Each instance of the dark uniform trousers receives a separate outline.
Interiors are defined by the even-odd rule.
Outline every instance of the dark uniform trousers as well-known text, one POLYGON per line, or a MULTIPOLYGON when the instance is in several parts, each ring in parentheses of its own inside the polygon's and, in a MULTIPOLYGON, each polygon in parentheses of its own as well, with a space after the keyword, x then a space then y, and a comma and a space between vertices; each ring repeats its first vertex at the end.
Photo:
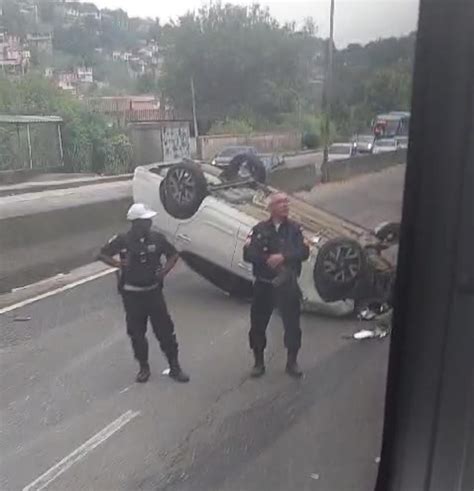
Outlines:
POLYGON ((275 287, 270 283, 257 280, 254 285, 254 292, 250 315, 251 325, 249 336, 249 341, 251 349, 258 352, 263 351, 266 347, 266 330, 271 316, 275 307, 279 310, 282 319, 284 330, 284 342, 285 346, 289 352, 297 353, 301 346, 302 333, 300 326, 300 302, 301 294, 296 281, 288 286, 275 287))
POLYGON ((164 297, 162 288, 159 287, 150 291, 123 291, 122 296, 126 317, 127 333, 130 338, 135 358, 142 365, 148 363, 148 343, 146 337, 147 326, 148 320, 150 320, 152 328, 162 350, 169 361, 176 360, 178 355, 178 346, 175 335, 173 322, 168 312, 164 297))

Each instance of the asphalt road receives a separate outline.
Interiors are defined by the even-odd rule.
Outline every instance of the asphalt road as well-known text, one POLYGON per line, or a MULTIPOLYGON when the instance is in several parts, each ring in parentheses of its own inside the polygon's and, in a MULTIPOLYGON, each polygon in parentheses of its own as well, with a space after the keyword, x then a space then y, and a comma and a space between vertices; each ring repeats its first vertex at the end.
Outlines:
POLYGON ((309 192, 298 193, 302 198, 311 203, 369 228, 373 228, 385 221, 401 221, 401 211, 406 165, 397 165, 376 173, 357 176, 349 180, 338 182, 317 185, 309 192))
MULTIPOLYGON (((121 302, 115 291, 113 276, 106 276, 0 316, 0 411, 1 417, 0 460, 0 490, 107 490, 234 491, 272 490, 363 491, 371 489, 375 480, 380 443, 387 358, 389 340, 357 342, 347 338, 362 326, 357 321, 304 316, 302 320, 304 335, 301 363, 307 374, 303 381, 293 381, 284 374, 285 357, 280 319, 275 315, 270 326, 266 377, 257 381, 247 378, 252 358, 247 346, 248 305, 229 298, 180 265, 167 282, 166 293, 177 328, 183 366, 193 376, 190 385, 178 386, 161 373, 167 366, 151 336, 152 379, 144 387, 134 384, 136 368, 125 332, 121 302)), ((319 186, 304 198, 370 227, 380 219, 395 219, 399 216, 404 167, 400 167, 342 183, 319 186)))
POLYGON ((124 329, 123 312, 110 275, 0 316, 0 385, 1 437, 0 490, 19 490, 181 490, 206 491, 299 490, 338 491, 371 489, 376 475, 381 433, 388 341, 356 342, 345 338, 361 326, 355 321, 308 316, 303 318, 304 342, 300 361, 307 374, 303 381, 293 381, 285 375, 280 319, 275 316, 269 330, 268 368, 266 377, 257 381, 248 379, 251 357, 247 347, 248 305, 228 298, 181 265, 168 280, 166 293, 177 327, 183 367, 193 376, 189 385, 177 385, 160 373, 166 366, 155 341, 151 342, 152 379, 146 385, 134 384, 136 368, 124 329))

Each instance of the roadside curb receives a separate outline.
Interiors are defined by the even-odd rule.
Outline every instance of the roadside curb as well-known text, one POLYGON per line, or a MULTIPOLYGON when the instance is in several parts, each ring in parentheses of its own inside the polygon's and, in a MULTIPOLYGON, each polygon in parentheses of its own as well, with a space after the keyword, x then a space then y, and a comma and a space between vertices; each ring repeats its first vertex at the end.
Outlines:
POLYGON ((317 154, 321 153, 324 149, 311 149, 309 150, 302 150, 293 152, 283 153, 282 154, 283 158, 290 157, 294 157, 308 155, 313 154, 317 154))
POLYGON ((10 190, 7 185, 0 188, 0 197, 12 196, 20 194, 34 193, 52 190, 77 188, 83 186, 131 180, 134 174, 122 174, 120 175, 100 177, 94 178, 59 181, 55 181, 42 183, 30 183, 20 186, 14 184, 10 190))

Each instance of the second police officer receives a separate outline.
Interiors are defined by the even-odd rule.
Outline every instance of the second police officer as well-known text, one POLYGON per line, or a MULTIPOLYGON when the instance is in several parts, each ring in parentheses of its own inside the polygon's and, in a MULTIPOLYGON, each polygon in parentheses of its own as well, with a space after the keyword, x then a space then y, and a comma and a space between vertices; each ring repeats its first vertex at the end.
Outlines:
POLYGON ((255 279, 250 319, 251 323, 249 338, 250 347, 253 351, 255 363, 251 373, 252 377, 260 377, 265 373, 264 352, 266 345, 266 331, 270 318, 275 307, 279 308, 284 328, 284 343, 287 350, 286 372, 293 377, 298 378, 304 375, 297 363, 297 357, 301 344, 300 312, 301 294, 297 281, 301 272, 302 262, 309 258, 309 248, 302 235, 301 226, 289 219, 289 199, 285 193, 275 193, 270 198, 270 219, 258 223, 251 232, 244 247, 244 260, 252 263, 255 279))

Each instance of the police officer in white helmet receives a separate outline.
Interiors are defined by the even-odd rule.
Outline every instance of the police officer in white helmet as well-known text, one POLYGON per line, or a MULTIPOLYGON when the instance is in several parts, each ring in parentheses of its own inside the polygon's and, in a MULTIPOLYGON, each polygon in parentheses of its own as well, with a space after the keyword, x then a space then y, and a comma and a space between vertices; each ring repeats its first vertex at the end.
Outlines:
POLYGON ((170 368, 169 376, 179 382, 189 382, 189 376, 182 371, 178 359, 178 346, 174 330, 174 325, 167 308, 163 294, 163 280, 177 263, 178 253, 162 234, 151 230, 152 219, 157 213, 142 204, 136 203, 130 207, 126 218, 131 222, 131 228, 127 233, 114 236, 101 250, 99 259, 109 265, 119 268, 119 290, 121 294, 126 315, 127 333, 130 337, 134 355, 140 366, 136 381, 140 383, 147 382, 150 376, 150 368, 148 358, 148 343, 146 337, 147 324, 149 319, 160 346, 168 360, 170 368), (166 263, 162 265, 162 256, 166 256, 166 263))

